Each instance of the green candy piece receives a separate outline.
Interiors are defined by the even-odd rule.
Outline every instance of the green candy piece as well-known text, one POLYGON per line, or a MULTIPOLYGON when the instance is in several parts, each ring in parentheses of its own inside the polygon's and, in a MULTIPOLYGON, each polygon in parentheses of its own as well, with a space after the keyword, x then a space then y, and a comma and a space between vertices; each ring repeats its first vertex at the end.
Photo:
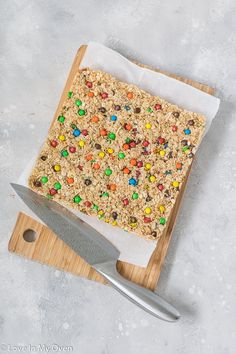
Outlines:
POLYGON ((79 204, 81 202, 82 198, 78 195, 76 195, 73 200, 74 200, 75 203, 79 204))
POLYGON ((57 181, 54 185, 54 188, 57 190, 61 189, 61 184, 58 182, 57 181))
POLYGON ((54 197, 52 195, 48 194, 46 195, 47 199, 52 199, 54 197))
POLYGON ((62 150, 61 152, 61 156, 66 157, 69 155, 68 151, 66 150, 62 150))
POLYGON ((78 127, 76 125, 72 123, 70 126, 72 127, 70 128, 76 129, 78 127))
POLYGON ((59 115, 58 120, 60 123, 64 123, 65 119, 65 117, 64 116, 60 116, 59 115))
POLYGON ((162 216, 159 220, 159 221, 161 225, 165 225, 166 221, 167 220, 163 217, 162 216))
POLYGON ((189 146, 184 146, 182 149, 183 153, 184 152, 189 149, 189 146))
POLYGON ((94 203, 92 208, 97 211, 99 210, 99 207, 96 205, 94 203))
POLYGON ((153 112, 152 108, 150 106, 147 110, 147 112, 151 113, 152 112, 153 112))
POLYGON ((68 98, 71 98, 73 96, 73 92, 71 91, 69 91, 68 94, 68 98))
POLYGON ((44 184, 46 184, 48 181, 48 177, 44 176, 41 178, 41 182, 44 184))
POLYGON ((104 192, 103 194, 102 192, 102 196, 107 197, 109 196, 109 193, 108 192, 104 192))
POLYGON ((118 156, 120 159, 124 159, 125 158, 125 154, 122 152, 121 151, 118 155, 118 156))
POLYGON ((85 110, 81 109, 79 110, 78 111, 78 115, 80 116, 84 116, 85 114, 85 110))
POLYGON ((128 143, 130 143, 131 139, 132 138, 127 137, 129 138, 126 138, 125 142, 128 143))
POLYGON ((133 200, 138 199, 139 196, 137 192, 135 192, 132 194, 132 198, 133 200))
POLYGON ((77 106, 81 106, 82 105, 82 101, 78 99, 78 100, 75 101, 75 103, 77 106))
POLYGON ((109 133, 108 136, 109 139, 114 140, 115 140, 116 136, 116 134, 114 133, 109 133))
POLYGON ((112 170, 108 168, 105 170, 105 175, 108 176, 110 176, 112 174, 112 170))

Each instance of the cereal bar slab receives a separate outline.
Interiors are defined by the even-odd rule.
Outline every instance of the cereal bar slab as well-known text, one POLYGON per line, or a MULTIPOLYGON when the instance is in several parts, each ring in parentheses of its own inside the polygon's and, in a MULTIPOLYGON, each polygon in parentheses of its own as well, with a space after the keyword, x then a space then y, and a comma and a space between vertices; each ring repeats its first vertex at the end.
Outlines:
POLYGON ((66 206, 83 212, 89 215, 96 215, 99 219, 145 238, 158 239, 166 226, 180 189, 197 148, 201 140, 205 126, 205 117, 199 114, 187 111, 156 96, 153 96, 134 85, 119 81, 107 73, 87 68, 76 73, 68 95, 62 106, 60 114, 50 129, 49 134, 29 178, 29 187, 35 191, 66 206))

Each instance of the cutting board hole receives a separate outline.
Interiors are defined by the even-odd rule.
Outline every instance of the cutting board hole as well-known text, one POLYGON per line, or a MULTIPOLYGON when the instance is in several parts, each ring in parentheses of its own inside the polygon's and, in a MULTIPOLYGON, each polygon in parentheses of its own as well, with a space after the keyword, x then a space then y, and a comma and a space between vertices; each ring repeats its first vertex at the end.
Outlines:
POLYGON ((24 231, 23 235, 23 239, 27 242, 33 242, 35 241, 37 237, 37 233, 32 229, 28 229, 24 231))

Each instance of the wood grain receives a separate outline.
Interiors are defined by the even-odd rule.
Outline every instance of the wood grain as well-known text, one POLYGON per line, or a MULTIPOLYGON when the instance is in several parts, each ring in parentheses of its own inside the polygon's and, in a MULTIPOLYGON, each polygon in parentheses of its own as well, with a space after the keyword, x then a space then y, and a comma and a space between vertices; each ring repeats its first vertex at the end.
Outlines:
MULTIPOLYGON (((9 251, 23 256, 28 258, 57 268, 93 280, 98 281, 104 284, 106 283, 103 277, 101 276, 52 232, 50 229, 36 221, 32 218, 20 212, 17 219, 9 244, 9 251), (23 235, 26 229, 33 229, 37 234, 37 239, 33 242, 28 242, 24 240, 23 235)), ((170 218, 166 229, 158 243, 146 268, 139 267, 125 262, 118 261, 117 266, 118 271, 125 277, 130 280, 152 290, 155 289, 160 275, 162 266, 167 252, 172 232, 183 195, 191 168, 190 168, 183 184, 170 218)), ((52 123, 58 117, 61 107, 69 89, 74 76, 79 67, 84 54, 86 50, 86 45, 80 47, 75 58, 67 81, 52 123)), ((156 69, 151 68, 152 70, 160 72, 182 81, 210 94, 214 94, 214 89, 186 78, 185 78, 156 69)), ((138 63, 139 65, 147 67, 147 66, 138 63)))

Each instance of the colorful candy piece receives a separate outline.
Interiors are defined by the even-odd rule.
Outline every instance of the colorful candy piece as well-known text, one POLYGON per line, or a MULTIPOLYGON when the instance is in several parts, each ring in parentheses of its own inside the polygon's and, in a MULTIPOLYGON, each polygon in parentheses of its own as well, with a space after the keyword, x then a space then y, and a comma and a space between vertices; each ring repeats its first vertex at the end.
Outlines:
POLYGON ((112 132, 111 131, 108 135, 108 138, 111 140, 115 140, 116 138, 116 134, 112 132))
POLYGON ((73 134, 75 137, 78 137, 81 133, 82 132, 78 129, 74 129, 73 134))
POLYGON ((112 115, 110 118, 110 120, 114 122, 117 121, 117 116, 116 115, 112 115))
POLYGON ((60 116, 59 115, 58 120, 60 123, 64 123, 65 119, 65 117, 64 116, 60 116))
POLYGON ((55 172, 60 172, 61 170, 61 166, 57 164, 53 166, 53 168, 55 172))
POLYGON ((78 112, 79 117, 80 116, 84 116, 86 113, 87 112, 83 109, 79 109, 78 112))
POLYGON ((74 200, 75 203, 78 204, 82 201, 82 198, 78 195, 76 195, 73 200, 74 200))
POLYGON ((109 168, 108 167, 105 171, 105 175, 108 176, 110 176, 112 174, 112 170, 109 168))
POLYGON ((41 181, 44 185, 45 184, 48 182, 48 177, 47 176, 43 176, 42 178, 41 176, 41 181))
POLYGON ((138 183, 136 179, 134 178, 130 178, 129 181, 129 185, 136 186, 138 183))
POLYGON ((191 134, 191 130, 189 129, 184 129, 185 136, 186 135, 190 135, 191 134))

